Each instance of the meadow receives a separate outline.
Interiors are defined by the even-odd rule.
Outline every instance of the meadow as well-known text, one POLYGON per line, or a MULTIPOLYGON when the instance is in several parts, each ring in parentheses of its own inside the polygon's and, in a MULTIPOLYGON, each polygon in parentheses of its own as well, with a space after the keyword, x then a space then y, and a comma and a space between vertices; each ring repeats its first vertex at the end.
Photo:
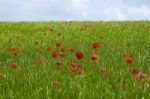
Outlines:
POLYGON ((150 99, 150 22, 146 21, 136 22, 73 22, 68 22, 7 22, 1 22, 0 25, 0 99, 119 99, 150 99))

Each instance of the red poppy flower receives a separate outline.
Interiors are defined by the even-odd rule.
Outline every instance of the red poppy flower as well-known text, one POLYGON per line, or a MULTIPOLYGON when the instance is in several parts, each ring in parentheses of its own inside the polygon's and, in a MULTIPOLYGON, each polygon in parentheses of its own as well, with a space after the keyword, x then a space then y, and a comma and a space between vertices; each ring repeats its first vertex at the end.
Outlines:
POLYGON ((75 73, 76 69, 76 67, 74 66, 70 66, 69 68, 70 72, 75 73))
POLYGON ((84 58, 84 53, 82 52, 76 52, 76 58, 80 60, 84 58))
POLYGON ((84 70, 82 65, 80 64, 74 63, 76 62, 71 62, 71 66, 69 68, 70 72, 74 73, 78 75, 80 75, 84 74, 84 70))
POLYGON ((55 42, 55 44, 58 48, 59 47, 61 46, 61 42, 55 42))
POLYGON ((135 59, 131 56, 127 56, 126 55, 125 60, 128 64, 132 64, 134 60, 135 59))
POLYGON ((65 49, 63 48, 61 48, 61 52, 65 52, 65 49))
POLYGON ((56 51, 55 50, 52 54, 53 59, 54 58, 58 58, 59 57, 59 53, 56 51))
POLYGON ((93 48, 95 49, 99 49, 100 47, 99 43, 97 42, 93 44, 93 48))
POLYGON ((84 70, 82 65, 81 64, 77 64, 76 67, 76 74, 80 75, 84 74, 84 70))
POLYGON ((99 72, 103 73, 106 69, 105 67, 100 67, 99 70, 99 72))
POLYGON ((12 67, 16 69, 18 65, 17 66, 17 62, 16 64, 15 62, 11 64, 12 67))
POLYGON ((76 69, 77 63, 73 62, 71 62, 71 66, 69 68, 70 72, 75 73, 76 71, 76 69))
POLYGON ((14 56, 18 56, 19 53, 18 50, 13 50, 12 53, 14 56))
POLYGON ((99 60, 99 58, 97 54, 93 54, 91 57, 91 58, 94 62, 98 62, 99 60))
POLYGON ((130 67, 130 71, 133 75, 137 75, 139 72, 136 68, 132 67, 131 69, 130 67))
POLYGON ((135 78, 136 76, 136 80, 140 81, 145 79, 146 75, 140 72, 137 74, 136 74, 135 78))
MULTIPOLYGON (((77 72, 81 71, 80 72, 83 71, 83 66, 81 64, 77 64, 76 68, 77 68, 77 72)), ((78 74, 78 73, 77 73, 78 74)))
POLYGON ((47 51, 50 52, 51 50, 50 46, 49 48, 48 46, 47 51))
POLYGON ((60 55, 62 58, 66 58, 68 56, 64 53, 66 52, 61 52, 60 55))

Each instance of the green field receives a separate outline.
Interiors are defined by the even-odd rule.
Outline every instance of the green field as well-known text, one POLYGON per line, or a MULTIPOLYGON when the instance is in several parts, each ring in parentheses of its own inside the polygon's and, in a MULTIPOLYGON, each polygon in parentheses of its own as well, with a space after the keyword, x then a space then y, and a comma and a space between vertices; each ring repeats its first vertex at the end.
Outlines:
POLYGON ((1 22, 0 25, 0 99, 119 99, 117 98, 126 99, 150 99, 150 22, 48 22, 31 22, 29 23, 25 22, 13 23, 5 22, 1 22), (82 52, 84 56, 81 60, 76 57, 77 52, 82 52), (92 60, 92 54, 96 54, 97 61, 92 60), (96 49, 92 47, 94 43, 98 43, 98 48, 96 49), (57 52, 56 54, 56 58, 53 52, 57 52), (71 69, 76 69, 80 69, 74 71, 71 69), (74 64, 79 64, 77 65, 74 68, 74 64))

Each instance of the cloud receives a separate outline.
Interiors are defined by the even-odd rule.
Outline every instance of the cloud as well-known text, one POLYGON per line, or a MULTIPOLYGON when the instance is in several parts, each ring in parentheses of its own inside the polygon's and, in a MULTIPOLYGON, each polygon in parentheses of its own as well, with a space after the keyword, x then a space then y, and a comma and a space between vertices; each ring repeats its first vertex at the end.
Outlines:
POLYGON ((60 20, 150 20, 150 0, 0 0, 0 21, 41 21, 60 20))

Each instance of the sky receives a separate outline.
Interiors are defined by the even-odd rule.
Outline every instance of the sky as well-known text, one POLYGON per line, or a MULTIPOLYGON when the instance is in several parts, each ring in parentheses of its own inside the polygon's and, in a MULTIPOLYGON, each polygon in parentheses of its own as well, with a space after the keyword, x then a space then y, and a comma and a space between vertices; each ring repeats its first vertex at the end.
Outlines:
POLYGON ((85 20, 92 21, 125 21, 130 20, 128 21, 145 20, 150 20, 150 0, 0 0, 0 21, 69 21, 73 20, 80 21, 87 21, 85 20))

